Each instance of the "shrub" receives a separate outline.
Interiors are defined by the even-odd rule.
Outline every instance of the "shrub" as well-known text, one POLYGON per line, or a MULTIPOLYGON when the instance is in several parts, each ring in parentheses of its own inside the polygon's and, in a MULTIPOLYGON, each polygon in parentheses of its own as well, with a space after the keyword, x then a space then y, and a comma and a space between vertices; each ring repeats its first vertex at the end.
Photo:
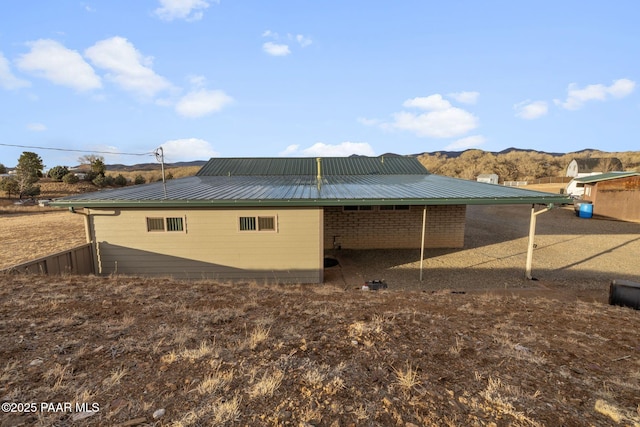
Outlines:
POLYGON ((143 184, 146 183, 146 179, 141 175, 136 175, 134 179, 134 184, 137 185, 143 184))
POLYGON ((41 187, 38 185, 29 185, 22 190, 20 194, 20 198, 25 197, 33 198, 37 196, 41 193, 41 187))
POLYGON ((127 184, 127 179, 121 174, 119 174, 113 181, 113 183, 117 186, 126 186, 127 184))
POLYGON ((78 182, 79 182, 79 180, 78 176, 73 173, 68 173, 62 177, 62 181, 67 184, 74 184, 78 182))
POLYGON ((114 179, 113 177, 109 175, 109 176, 98 175, 97 177, 92 180, 93 184, 101 188, 114 185, 114 179))
POLYGON ((56 166, 52 168, 51 168, 48 173, 49 178, 53 179, 58 182, 62 181, 63 177, 70 173, 67 167, 63 166, 56 166))

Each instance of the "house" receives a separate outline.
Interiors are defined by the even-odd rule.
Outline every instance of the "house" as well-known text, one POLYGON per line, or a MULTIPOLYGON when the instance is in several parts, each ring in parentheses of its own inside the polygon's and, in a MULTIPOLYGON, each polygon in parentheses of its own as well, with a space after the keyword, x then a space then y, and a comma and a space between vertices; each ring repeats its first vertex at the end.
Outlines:
POLYGON ((498 184, 499 180, 499 178, 497 174, 479 174, 477 177, 477 182, 480 182, 494 184, 498 184))
POLYGON ((590 158, 574 158, 569 164, 567 168, 566 176, 571 177, 580 177, 615 171, 622 171, 623 167, 621 162, 617 157, 603 158, 597 158, 594 157, 590 158))
POLYGON ((105 275, 116 273, 230 280, 254 280, 280 282, 322 283, 325 251, 334 249, 421 248, 461 248, 464 244, 466 204, 546 204, 571 202, 566 196, 491 185, 430 174, 415 157, 356 157, 337 158, 212 158, 195 176, 72 196, 54 201, 52 205, 66 208, 85 216, 87 239, 93 246, 95 272, 105 275))
POLYGON ((640 173, 636 172, 612 172, 591 176, 574 179, 581 185, 584 186, 583 200, 591 202, 593 206, 593 215, 620 220, 631 221, 640 221, 640 173))

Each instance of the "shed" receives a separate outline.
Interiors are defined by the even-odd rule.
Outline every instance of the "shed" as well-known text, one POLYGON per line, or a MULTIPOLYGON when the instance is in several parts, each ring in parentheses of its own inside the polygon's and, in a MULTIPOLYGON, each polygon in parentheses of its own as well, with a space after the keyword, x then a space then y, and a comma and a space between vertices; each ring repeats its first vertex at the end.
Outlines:
POLYGON ((589 158, 575 158, 568 164, 566 176, 571 177, 579 177, 615 171, 623 171, 623 166, 620 160, 615 157, 605 157, 601 158, 591 157, 589 158))
POLYGON ((499 180, 499 176, 496 174, 479 174, 477 177, 477 182, 480 182, 492 184, 498 184, 499 180))
POLYGON ((640 173, 636 172, 611 172, 603 174, 575 179, 579 183, 584 186, 583 200, 590 201, 593 205, 593 214, 596 216, 628 221, 640 221, 640 173))
POLYGON ((305 158, 212 158, 195 176, 116 189, 76 195, 54 201, 51 205, 69 208, 72 212, 84 214, 88 240, 94 247, 95 272, 106 275, 115 273, 229 280, 254 280, 280 282, 322 283, 325 251, 330 249, 431 248, 461 248, 464 244, 466 206, 470 204, 536 204, 567 203, 571 200, 561 195, 491 185, 430 174, 415 157, 382 157, 305 158))

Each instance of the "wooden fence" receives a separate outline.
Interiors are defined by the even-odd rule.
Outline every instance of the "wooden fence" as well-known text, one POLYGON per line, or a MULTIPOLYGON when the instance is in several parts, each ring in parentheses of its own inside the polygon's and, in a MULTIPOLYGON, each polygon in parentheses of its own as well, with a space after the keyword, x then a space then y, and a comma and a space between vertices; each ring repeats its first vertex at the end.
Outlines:
POLYGON ((92 251, 90 242, 88 243, 68 250, 13 266, 7 269, 1 270, 0 273, 25 273, 50 275, 69 274, 86 275, 94 273, 92 251))

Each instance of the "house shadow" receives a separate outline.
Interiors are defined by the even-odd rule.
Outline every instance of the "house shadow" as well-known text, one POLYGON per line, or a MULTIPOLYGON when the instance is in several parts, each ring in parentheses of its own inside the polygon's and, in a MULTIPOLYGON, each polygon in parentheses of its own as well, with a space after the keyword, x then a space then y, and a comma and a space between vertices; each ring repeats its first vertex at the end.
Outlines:
POLYGON ((340 266, 325 268, 325 282, 354 288, 370 280, 385 280, 390 288, 415 289, 498 289, 549 286, 563 286, 575 289, 606 289, 613 278, 640 282, 640 272, 634 254, 640 253, 640 224, 616 221, 576 218, 572 208, 553 209, 538 216, 533 257, 533 281, 525 279, 525 269, 531 205, 495 206, 468 206, 466 221, 464 247, 459 249, 425 249, 421 268, 420 249, 328 250, 325 256, 334 257, 340 266))
POLYGON ((202 261, 189 258, 136 249, 108 243, 103 241, 99 243, 98 248, 99 269, 97 274, 104 275, 112 275, 116 274, 163 277, 192 280, 210 280, 222 282, 249 282, 253 281, 261 283, 317 283, 321 278, 321 270, 305 269, 244 269, 218 263, 202 261))

